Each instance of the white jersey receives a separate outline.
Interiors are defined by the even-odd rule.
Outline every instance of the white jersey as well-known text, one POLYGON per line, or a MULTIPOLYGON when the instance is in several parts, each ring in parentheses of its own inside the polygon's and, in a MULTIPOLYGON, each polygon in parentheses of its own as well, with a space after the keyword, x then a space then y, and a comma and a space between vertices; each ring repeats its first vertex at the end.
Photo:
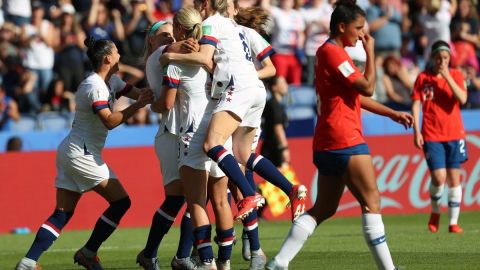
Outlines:
POLYGON ((209 122, 213 108, 210 108, 209 112, 206 111, 210 98, 207 94, 207 89, 210 84, 209 79, 209 74, 203 67, 170 63, 167 68, 163 84, 169 87, 178 89, 176 101, 178 101, 179 111, 178 109, 179 127, 179 132, 183 133, 189 130, 196 130, 202 122, 209 122))
POLYGON ((248 87, 251 83, 251 78, 258 77, 253 63, 250 49, 247 41, 234 21, 217 13, 202 22, 202 27, 203 35, 200 41, 201 44, 209 44, 215 47, 214 60, 216 66, 214 73, 212 87, 212 95, 218 97, 218 94, 226 90, 227 86, 231 83, 232 77, 238 81, 242 81, 242 86, 248 87))
POLYGON ((59 147, 68 157, 73 158, 91 154, 95 156, 101 156, 101 152, 104 146, 108 130, 104 125, 100 118, 95 114, 100 110, 106 108, 113 108, 114 100, 118 98, 122 95, 132 89, 131 85, 127 84, 116 75, 112 75, 107 86, 103 79, 96 73, 91 73, 87 78, 83 80, 79 86, 75 95, 76 106, 76 110, 72 129, 69 134, 63 141, 59 147))
MULTIPOLYGON (((167 46, 161 46, 151 54, 148 58, 146 62, 146 74, 147 80, 154 94, 156 100, 159 98, 163 87, 163 69, 159 62, 160 57, 167 46)), ((178 109, 178 103, 176 99, 175 103, 174 108, 167 112, 163 114, 160 122, 159 129, 156 136, 163 134, 167 130, 174 135, 178 135, 177 121, 178 109)))
POLYGON ((262 68, 261 62, 266 58, 271 56, 274 52, 272 47, 258 32, 251 28, 240 25, 238 26, 241 30, 241 32, 244 36, 250 48, 251 54, 256 68, 262 68))

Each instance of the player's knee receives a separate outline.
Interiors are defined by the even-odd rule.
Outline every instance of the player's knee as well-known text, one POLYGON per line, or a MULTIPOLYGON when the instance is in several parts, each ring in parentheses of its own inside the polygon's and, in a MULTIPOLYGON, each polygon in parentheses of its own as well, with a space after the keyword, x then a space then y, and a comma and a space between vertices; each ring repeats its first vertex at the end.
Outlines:
POLYGON ((236 147, 234 148, 233 149, 233 153, 237 162, 243 165, 246 165, 250 156, 250 150, 246 151, 243 149, 236 147))

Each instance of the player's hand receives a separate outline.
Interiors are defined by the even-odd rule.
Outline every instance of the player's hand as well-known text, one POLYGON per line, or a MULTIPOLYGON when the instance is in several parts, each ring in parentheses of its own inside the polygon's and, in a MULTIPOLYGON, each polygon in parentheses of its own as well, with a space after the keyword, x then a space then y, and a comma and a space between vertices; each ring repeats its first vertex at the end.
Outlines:
POLYGON ((423 135, 420 133, 415 132, 414 137, 414 143, 415 147, 420 148, 418 149, 423 149, 424 142, 423 135))
POLYGON ((137 100, 137 103, 143 107, 148 104, 150 104, 153 102, 154 98, 153 91, 149 88, 145 88, 143 89, 142 89, 137 100))
POLYGON ((413 126, 414 120, 413 116, 409 113, 405 112, 395 111, 395 112, 391 117, 392 120, 401 124, 405 127, 405 129, 411 128, 413 126))
POLYGON ((373 37, 368 33, 364 33, 364 35, 359 38, 361 38, 364 49, 368 54, 373 54, 374 52, 374 47, 375 41, 373 37))
POLYGON ((439 68, 439 73, 443 76, 441 77, 448 78, 450 75, 449 69, 447 63, 442 63, 439 68))
POLYGON ((186 40, 181 44, 182 53, 187 53, 198 52, 200 48, 198 41, 192 38, 190 38, 186 40))

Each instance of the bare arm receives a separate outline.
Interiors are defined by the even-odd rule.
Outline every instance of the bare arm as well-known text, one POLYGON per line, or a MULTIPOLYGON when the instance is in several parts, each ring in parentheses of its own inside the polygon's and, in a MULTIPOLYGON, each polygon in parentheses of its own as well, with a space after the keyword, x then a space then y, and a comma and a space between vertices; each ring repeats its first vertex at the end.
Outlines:
POLYGON ((374 92, 375 86, 376 74, 375 70, 374 53, 374 39, 370 35, 366 33, 364 37, 362 37, 362 41, 367 57, 365 68, 364 77, 361 77, 354 82, 353 85, 360 93, 361 95, 366 96, 372 96, 374 92))
POLYGON ((452 90, 454 97, 459 101, 461 105, 465 104, 467 100, 467 91, 461 88, 453 78, 450 73, 449 68, 446 66, 442 66, 439 71, 441 75, 445 78, 448 84, 452 90))
POLYGON ((152 103, 151 108, 152 112, 163 113, 170 110, 174 107, 174 106, 177 90, 176 88, 171 88, 167 86, 165 86, 162 90, 159 98, 152 103))
POLYGON ((91 28, 95 25, 97 18, 98 8, 100 1, 98 0, 92 0, 92 4, 89 11, 88 16, 86 23, 86 29, 90 29, 91 28))
POLYGON ((160 61, 161 65, 163 66, 171 62, 186 64, 192 65, 213 66, 213 58, 215 47, 207 44, 200 45, 200 52, 194 52, 186 54, 174 53, 169 52, 165 53, 161 56, 160 61))
POLYGON ((419 123, 420 123, 419 119, 420 115, 421 101, 419 100, 413 100, 412 107, 412 112, 414 120, 413 126, 414 132, 414 143, 417 148, 421 149, 423 145, 423 136, 422 136, 419 123))
POLYGON ((360 102, 362 108, 373 113, 388 117, 394 121, 399 123, 405 126, 405 128, 411 127, 414 122, 413 116, 408 113, 404 112, 396 111, 392 109, 377 102, 371 98, 363 96, 360 96, 360 102))
POLYGON ((257 69, 257 73, 260 80, 261 79, 272 77, 276 75, 276 69, 271 60, 270 57, 267 57, 261 62, 262 66, 262 68, 258 70, 257 69))
POLYGON ((123 41, 125 38, 125 30, 123 26, 123 22, 121 20, 121 15, 119 10, 115 9, 111 12, 113 18, 114 28, 114 35, 119 41, 123 41))
POLYGON ((403 102, 403 98, 394 91, 394 89, 393 85, 389 76, 385 75, 384 76, 383 78, 382 78, 388 98, 392 101, 399 103, 403 102))
POLYGON ((121 111, 112 112, 109 108, 105 108, 98 111, 97 114, 107 129, 111 130, 124 122, 136 113, 136 111, 142 108, 153 100, 153 96, 151 92, 146 91, 142 93, 137 101, 125 109, 121 111))

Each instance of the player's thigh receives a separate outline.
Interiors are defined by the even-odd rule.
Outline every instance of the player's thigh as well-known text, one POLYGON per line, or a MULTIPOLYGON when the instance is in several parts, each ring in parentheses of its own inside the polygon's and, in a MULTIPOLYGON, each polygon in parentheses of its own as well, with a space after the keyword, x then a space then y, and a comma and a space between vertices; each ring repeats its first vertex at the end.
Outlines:
POLYGON ((237 128, 239 125, 241 120, 234 114, 228 111, 220 111, 213 114, 207 130, 207 133, 205 139, 204 150, 207 151, 213 147, 219 145, 224 145, 225 143, 237 128))
POLYGON ((181 178, 184 184, 184 189, 186 198, 189 205, 193 204, 197 204, 203 206, 205 206, 207 198, 207 194, 208 172, 205 170, 200 170, 192 168, 188 166, 180 166, 180 172, 181 178))
POLYGON ((361 155, 351 155, 346 172, 343 177, 345 183, 351 192, 360 204, 363 212, 380 213, 380 194, 377 185, 372 162, 371 156, 363 154, 361 155))
POLYGON ((183 183, 181 179, 177 179, 170 182, 166 185, 164 187, 165 191, 165 195, 174 196, 184 196, 184 192, 183 183))
POLYGON ((157 157, 160 163, 160 169, 162 176, 163 185, 165 186, 169 185, 172 181, 179 180, 180 176, 178 168, 178 161, 179 151, 178 140, 178 136, 175 135, 168 132, 165 132, 155 137, 155 142, 154 146, 157 157))

